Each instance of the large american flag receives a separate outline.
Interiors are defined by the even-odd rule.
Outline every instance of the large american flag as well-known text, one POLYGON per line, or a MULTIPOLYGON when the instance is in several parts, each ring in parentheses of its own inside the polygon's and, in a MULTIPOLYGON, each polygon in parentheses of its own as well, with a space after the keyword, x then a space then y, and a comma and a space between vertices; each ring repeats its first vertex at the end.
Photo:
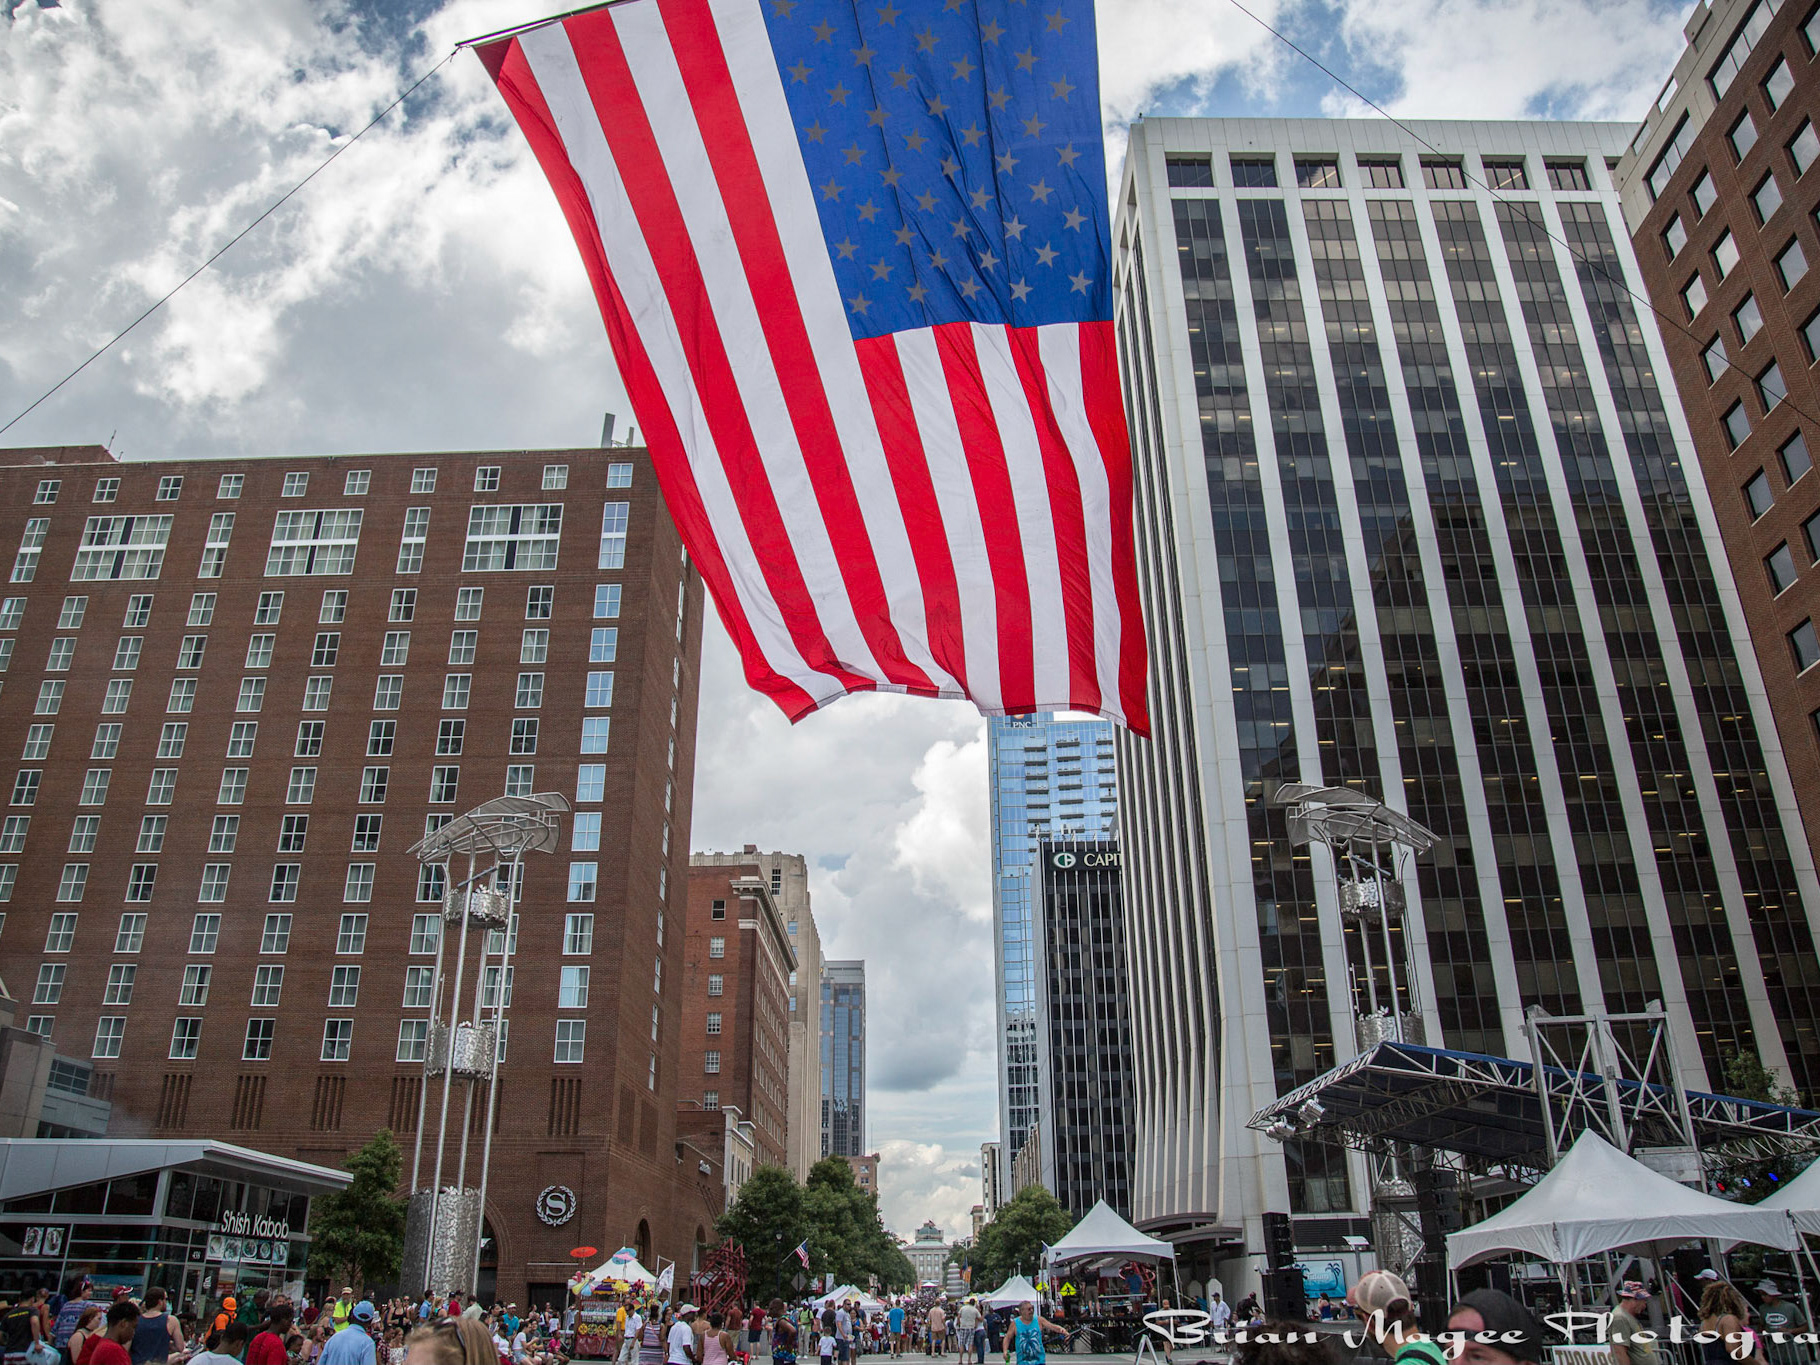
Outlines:
POLYGON ((669 506, 741 653, 748 680, 795 719, 849 691, 882 690, 970 698, 988 714, 1070 709, 1096 712, 1144 733, 1146 651, 1134 569, 1129 447, 1115 364, 1108 219, 1092 0, 622 0, 480 44, 478 50, 550 179, 583 255, 669 506))

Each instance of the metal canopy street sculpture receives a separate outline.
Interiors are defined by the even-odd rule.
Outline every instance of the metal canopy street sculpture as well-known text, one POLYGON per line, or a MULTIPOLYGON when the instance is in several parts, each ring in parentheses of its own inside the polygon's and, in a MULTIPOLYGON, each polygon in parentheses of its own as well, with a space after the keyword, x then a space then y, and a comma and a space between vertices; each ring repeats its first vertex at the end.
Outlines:
POLYGON ((438 933, 411 1180, 402 1283, 414 1293, 474 1292, 477 1284, 496 1102, 499 1043, 503 1030, 512 942, 512 909, 522 890, 522 857, 529 852, 555 852, 560 846, 560 819, 570 804, 557 793, 492 799, 434 830, 409 850, 423 866, 439 870, 443 922, 438 933), (441 1077, 431 1182, 421 1184, 426 1113, 433 1079, 441 1077), (469 1142, 477 1100, 486 1106, 476 1185, 468 1184, 469 1142), (446 1185, 451 1101, 456 1081, 462 1088, 460 1135, 450 1183, 446 1185), (463 1000, 471 930, 482 933, 470 992, 463 1000), (451 874, 451 861, 466 858, 465 875, 458 882, 451 874), (447 969, 449 931, 457 935, 453 970, 447 969))

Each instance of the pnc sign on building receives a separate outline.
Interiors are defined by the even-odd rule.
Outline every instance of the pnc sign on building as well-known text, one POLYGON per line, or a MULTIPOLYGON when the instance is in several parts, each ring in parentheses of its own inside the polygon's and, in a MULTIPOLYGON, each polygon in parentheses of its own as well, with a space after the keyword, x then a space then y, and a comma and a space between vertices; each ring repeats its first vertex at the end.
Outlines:
POLYGON ((1121 868, 1121 854, 1118 850, 1078 852, 1063 850, 1053 852, 1050 856, 1050 866, 1057 870, 1070 871, 1121 868))

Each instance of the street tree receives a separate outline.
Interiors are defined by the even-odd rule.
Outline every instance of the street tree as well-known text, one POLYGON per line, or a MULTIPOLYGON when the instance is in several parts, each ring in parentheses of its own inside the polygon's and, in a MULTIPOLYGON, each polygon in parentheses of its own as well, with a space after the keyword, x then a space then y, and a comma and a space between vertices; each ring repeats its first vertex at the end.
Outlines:
POLYGON ((1040 1264, 1044 1247, 1057 1241, 1073 1227, 1075 1219, 1044 1186, 1035 1185, 1026 1187, 1005 1203, 976 1239, 971 1255, 973 1286, 980 1291, 994 1289, 1019 1272, 1034 1275, 1040 1264))
POLYGON ((826 1269, 838 1283, 847 1282, 865 1287, 875 1278, 882 1289, 896 1290, 909 1286, 914 1278, 913 1266, 884 1228, 875 1193, 858 1188, 851 1165, 838 1155, 822 1158, 811 1168, 805 1188, 805 1202, 814 1230, 815 1244, 827 1255, 826 1269))
POLYGON ((348 1158, 344 1167, 353 1180, 344 1190, 316 1198, 311 1211, 309 1269, 310 1278, 348 1284, 360 1292, 366 1283, 385 1284, 396 1280, 401 1265, 405 1225, 405 1201, 396 1194, 402 1174, 402 1153, 389 1129, 381 1129, 370 1141, 348 1158))
POLYGON ((775 1295, 789 1297, 793 1275, 821 1273, 816 1236, 805 1206, 804 1191, 791 1172, 779 1165, 759 1165, 741 1186, 734 1204, 717 1220, 716 1231, 723 1238, 738 1242, 746 1251, 748 1291, 755 1297, 775 1295), (795 1256, 795 1249, 807 1239, 811 1261, 806 1269, 795 1256))

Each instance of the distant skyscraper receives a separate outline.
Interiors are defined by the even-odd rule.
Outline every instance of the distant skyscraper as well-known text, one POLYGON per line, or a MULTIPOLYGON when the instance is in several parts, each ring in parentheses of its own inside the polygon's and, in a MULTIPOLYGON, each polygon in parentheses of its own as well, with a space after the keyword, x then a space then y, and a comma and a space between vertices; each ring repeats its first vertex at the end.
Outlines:
POLYGON ((1039 913, 1035 917, 1042 1025, 1038 1048, 1041 1122, 1036 1126, 1039 1181, 1077 1218, 1102 1199, 1122 1216, 1130 1216, 1132 1040, 1119 850, 1115 841, 1042 841, 1039 846, 1039 913))
POLYGON ((1116 833, 1117 792, 1111 726, 1104 721, 1043 715, 991 718, 988 726, 992 839, 997 1021, 999 1038, 1000 1178, 1008 1182, 1016 1155, 1040 1110, 1039 1067, 1039 986, 1036 972, 1032 897, 1038 841, 1044 838, 1110 838, 1116 833))
MULTIPOLYGON (((1639 277, 1609 167, 1636 131, 1622 124, 1157 119, 1133 127, 1117 224, 1120 348, 1135 447, 1140 572, 1153 647, 1150 741, 1120 739, 1121 817, 1137 1075, 1133 1218, 1148 1231, 1260 1245, 1264 1210, 1343 1216, 1366 1209, 1363 1166, 1332 1146, 1268 1140, 1245 1126, 1253 1111, 1356 1054, 1355 1006, 1369 982, 1351 972, 1330 860, 1293 844, 1275 789, 1285 781, 1347 785, 1384 800, 1439 836, 1406 876, 1409 972, 1396 984, 1398 1007, 1419 1013, 1428 1044, 1522 1057, 1524 1010, 1633 1012, 1661 999, 1690 1084, 1719 1084, 1727 1052, 1756 1053, 1810 1097, 1820 1085, 1820 978, 1812 922, 1820 897, 1762 680, 1653 315, 1624 286, 1639 277)), ((1246 1264, 1234 1250, 1217 1256, 1235 1278, 1246 1264)))
POLYGON ((821 980, 821 1081, 822 1087, 821 1138, 822 1155, 866 1156, 864 1116, 866 1072, 865 962, 860 960, 823 960, 821 980))

